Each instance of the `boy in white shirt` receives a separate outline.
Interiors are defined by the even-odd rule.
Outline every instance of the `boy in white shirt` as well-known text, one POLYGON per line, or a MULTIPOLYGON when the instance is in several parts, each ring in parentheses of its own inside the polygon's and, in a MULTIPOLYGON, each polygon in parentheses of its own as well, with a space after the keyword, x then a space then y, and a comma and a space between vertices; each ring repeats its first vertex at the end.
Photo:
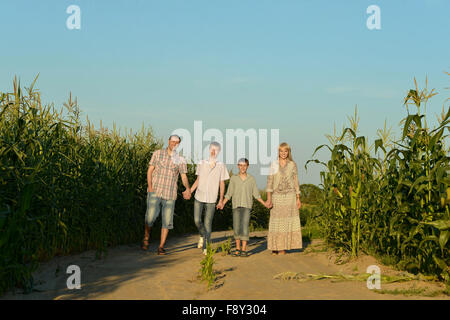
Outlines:
POLYGON ((194 208, 194 220, 200 234, 200 237, 198 247, 203 249, 203 254, 206 254, 206 249, 207 245, 210 241, 213 217, 215 212, 217 197, 220 188, 220 194, 218 207, 222 207, 225 189, 225 182, 223 181, 230 179, 228 171, 224 163, 217 161, 217 156, 221 149, 220 143, 214 142, 210 143, 210 156, 208 160, 202 160, 197 166, 196 174, 197 178, 191 189, 191 193, 198 189, 195 193, 194 208), (206 211, 202 222, 203 211, 206 211))

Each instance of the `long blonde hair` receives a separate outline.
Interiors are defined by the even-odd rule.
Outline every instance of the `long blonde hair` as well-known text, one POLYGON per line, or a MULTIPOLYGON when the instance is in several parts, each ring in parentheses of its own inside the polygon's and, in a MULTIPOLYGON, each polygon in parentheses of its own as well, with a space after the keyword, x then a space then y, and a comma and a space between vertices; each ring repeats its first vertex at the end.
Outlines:
POLYGON ((288 152, 288 156, 287 158, 291 161, 293 161, 291 151, 291 149, 288 143, 284 142, 280 144, 278 150, 278 160, 280 156, 279 155, 280 149, 285 148, 287 148, 288 152))

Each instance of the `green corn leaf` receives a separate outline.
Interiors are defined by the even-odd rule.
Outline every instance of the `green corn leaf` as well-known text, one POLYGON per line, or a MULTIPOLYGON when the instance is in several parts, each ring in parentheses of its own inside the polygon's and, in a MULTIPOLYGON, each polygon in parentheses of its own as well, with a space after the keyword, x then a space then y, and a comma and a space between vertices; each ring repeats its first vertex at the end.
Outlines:
POLYGON ((445 230, 440 232, 439 243, 441 247, 442 251, 444 249, 447 243, 450 236, 450 230, 445 230))
POLYGON ((450 229, 450 220, 435 220, 437 221, 427 222, 421 222, 424 224, 433 226, 442 231, 450 229))

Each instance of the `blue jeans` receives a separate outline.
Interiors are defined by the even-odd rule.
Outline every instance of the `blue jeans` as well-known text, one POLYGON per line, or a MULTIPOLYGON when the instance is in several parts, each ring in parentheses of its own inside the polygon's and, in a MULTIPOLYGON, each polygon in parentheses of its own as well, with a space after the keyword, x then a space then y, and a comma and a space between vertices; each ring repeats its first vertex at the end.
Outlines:
POLYGON ((251 208, 239 207, 238 207, 233 209, 233 222, 234 238, 237 240, 241 240, 248 241, 249 239, 249 225, 251 208))
POLYGON ((206 249, 207 245, 210 241, 212 226, 213 217, 215 212, 215 203, 207 203, 201 202, 195 199, 194 204, 194 221, 199 231, 200 235, 204 238, 203 245, 203 249, 206 249), (204 221, 202 223, 202 214, 205 210, 204 221))
POLYGON ((151 227, 161 212, 162 220, 162 228, 169 229, 173 229, 173 219, 175 204, 175 200, 166 200, 155 196, 155 192, 148 192, 147 197, 147 208, 146 213, 145 220, 149 227, 151 227))

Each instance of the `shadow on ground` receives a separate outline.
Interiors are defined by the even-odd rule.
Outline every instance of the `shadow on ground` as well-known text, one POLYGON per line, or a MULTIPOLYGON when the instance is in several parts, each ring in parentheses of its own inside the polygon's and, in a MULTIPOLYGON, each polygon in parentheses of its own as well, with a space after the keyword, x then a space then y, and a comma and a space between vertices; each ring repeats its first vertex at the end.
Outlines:
MULTIPOLYGON (((165 300, 166 287, 170 287, 172 291, 181 290, 187 285, 195 286, 197 282, 188 280, 190 269, 194 278, 203 256, 197 246, 198 234, 187 234, 182 236, 168 237, 165 256, 158 256, 156 252, 160 241, 152 240, 147 251, 142 250, 139 243, 109 248, 105 257, 101 259, 96 259, 96 251, 88 251, 77 255, 58 257, 42 265, 34 276, 35 282, 35 290, 29 294, 18 294, 19 290, 5 294, 1 299, 39 299, 95 299, 99 297, 114 296, 114 292, 120 288, 127 287, 131 291, 140 291, 142 295, 141 299, 158 297, 165 300), (72 275, 65 272, 70 265, 80 266, 82 290, 68 290, 67 285, 68 278, 72 275), (176 274, 170 277, 165 277, 165 272, 169 269, 176 274), (189 269, 188 276, 181 274, 189 269)), ((266 232, 254 232, 248 243, 249 255, 257 255, 267 250, 267 241, 266 232)), ((231 248, 236 247, 232 231, 213 232, 212 241, 214 247, 218 247, 220 252, 220 244, 231 238, 231 248)), ((304 241, 304 248, 287 252, 301 252, 310 244, 304 241)), ((130 298, 134 297, 132 292, 130 298)))

